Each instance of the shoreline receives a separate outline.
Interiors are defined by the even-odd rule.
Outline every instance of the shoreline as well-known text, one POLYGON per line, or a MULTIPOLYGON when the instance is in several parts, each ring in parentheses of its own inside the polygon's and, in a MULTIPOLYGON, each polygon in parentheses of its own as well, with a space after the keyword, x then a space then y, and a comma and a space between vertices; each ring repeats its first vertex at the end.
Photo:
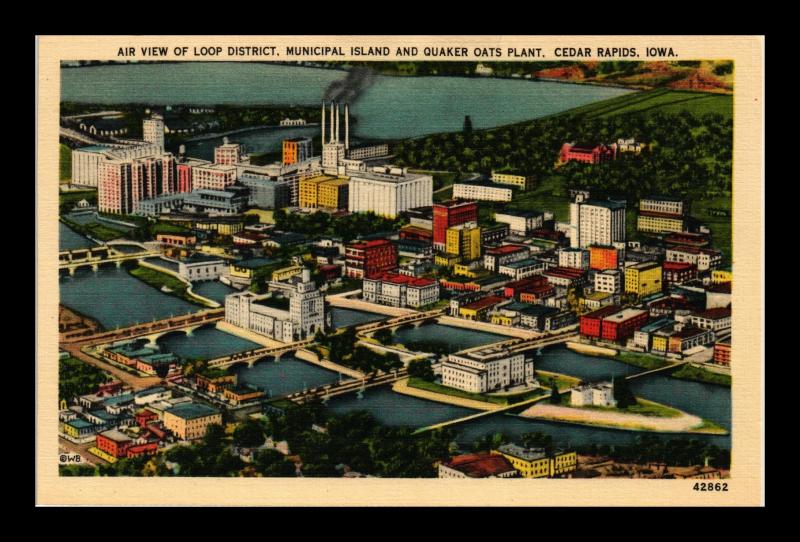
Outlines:
POLYGON ((242 133, 265 129, 303 128, 319 126, 318 122, 310 122, 304 125, 283 126, 279 125, 265 125, 246 127, 219 133, 204 134, 198 135, 184 140, 179 144, 192 143, 242 133))
MULTIPOLYGON (((648 416, 611 410, 605 411, 557 405, 537 404, 521 412, 517 415, 523 418, 611 429, 658 433, 717 435, 721 436, 730 435, 728 430, 702 427, 711 422, 673 407, 667 407, 680 413, 678 417, 664 417, 648 416)), ((654 402, 648 401, 660 406, 666 406, 654 402)))

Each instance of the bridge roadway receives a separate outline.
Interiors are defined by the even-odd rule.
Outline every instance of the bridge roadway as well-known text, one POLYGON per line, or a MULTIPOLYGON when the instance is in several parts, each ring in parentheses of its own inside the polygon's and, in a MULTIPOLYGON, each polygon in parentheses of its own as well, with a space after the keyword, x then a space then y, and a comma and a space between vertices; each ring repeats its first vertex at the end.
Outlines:
POLYGON ((416 312, 412 314, 396 317, 383 321, 368 323, 356 326, 357 333, 369 333, 377 331, 381 329, 397 327, 404 324, 408 324, 440 317, 445 313, 445 309, 438 309, 436 310, 421 312, 416 312))
POLYGON ((327 400, 333 397, 371 388, 389 384, 407 376, 407 370, 405 368, 389 373, 383 373, 371 379, 366 378, 346 380, 337 384, 323 386, 310 390, 287 395, 286 398, 298 404, 302 404, 315 399, 327 400))
POLYGON ((160 256, 162 254, 157 251, 144 251, 140 252, 127 254, 121 253, 110 256, 97 258, 88 257, 78 260, 71 260, 65 261, 61 260, 61 252, 59 256, 59 270, 66 269, 73 273, 78 268, 90 265, 95 269, 99 266, 104 264, 113 263, 119 264, 125 261, 134 260, 139 260, 150 257, 160 256))
POLYGON ((169 332, 192 327, 196 327, 221 320, 224 316, 224 308, 199 311, 189 314, 136 325, 102 332, 89 335, 76 335, 72 337, 68 336, 62 339, 60 343, 75 343, 83 347, 157 334, 162 335, 169 332))
POLYGON ((260 359, 269 356, 279 357, 285 353, 298 350, 313 343, 315 338, 309 338, 301 341, 279 345, 260 348, 237 353, 212 359, 208 361, 208 368, 226 368, 239 363, 246 363, 251 366, 260 359))

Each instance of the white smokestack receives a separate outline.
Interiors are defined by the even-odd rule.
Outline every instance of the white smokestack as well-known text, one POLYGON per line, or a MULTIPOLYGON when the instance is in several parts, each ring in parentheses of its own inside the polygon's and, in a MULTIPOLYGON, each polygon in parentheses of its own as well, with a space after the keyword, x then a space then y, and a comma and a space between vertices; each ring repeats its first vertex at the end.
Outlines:
POLYGON ((345 150, 349 150, 349 107, 348 103, 345 103, 345 150))
POLYGON ((321 116, 321 139, 323 146, 325 143, 325 109, 324 100, 322 101, 321 116))
POLYGON ((334 143, 334 132, 335 128, 334 117, 334 102, 332 101, 330 105, 330 132, 331 130, 330 139, 330 143, 334 143))
POLYGON ((338 103, 336 105, 336 118, 335 123, 336 121, 335 134, 335 141, 338 145, 339 141, 340 131, 339 117, 340 107, 338 103))

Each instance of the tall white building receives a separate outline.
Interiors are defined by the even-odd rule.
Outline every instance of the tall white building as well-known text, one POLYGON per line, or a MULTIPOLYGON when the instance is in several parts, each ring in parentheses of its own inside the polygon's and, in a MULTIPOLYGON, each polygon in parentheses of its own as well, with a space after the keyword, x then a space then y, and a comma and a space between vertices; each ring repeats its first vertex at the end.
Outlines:
POLYGON ((509 385, 532 384, 534 380, 534 363, 532 359, 527 359, 523 353, 512 354, 507 349, 489 346, 485 348, 465 353, 450 354, 441 367, 443 385, 475 393, 484 393, 497 390, 509 385))
POLYGON ((285 302, 272 297, 272 294, 259 295, 249 291, 240 292, 225 296, 225 321, 234 325, 282 342, 293 342, 307 338, 330 325, 330 314, 326 317, 323 297, 312 280, 310 270, 305 268, 300 275, 291 279, 294 289, 289 293, 288 308, 285 302))
POLYGON ((570 222, 571 226, 570 237, 570 247, 575 248, 587 248, 591 245, 611 245, 618 242, 624 243, 626 231, 625 218, 626 206, 625 202, 614 201, 584 200, 582 195, 578 195, 574 203, 570 203, 570 222))
POLYGON ((349 212, 367 212, 371 211, 378 215, 389 217, 395 217, 406 210, 417 207, 432 206, 433 180, 431 175, 411 174, 404 169, 388 166, 372 168, 372 171, 353 173, 350 178, 349 189, 349 201, 348 208, 349 212))
POLYGON ((93 145, 74 149, 71 154, 72 169, 71 180, 73 185, 98 187, 98 176, 101 164, 107 160, 128 160, 161 154, 163 150, 156 145, 142 142, 141 144, 127 145, 93 145))
POLYGON ((165 131, 164 120, 162 116, 158 114, 152 114, 149 119, 145 119, 143 122, 143 138, 146 142, 158 145, 162 153, 164 150, 164 135, 165 131))

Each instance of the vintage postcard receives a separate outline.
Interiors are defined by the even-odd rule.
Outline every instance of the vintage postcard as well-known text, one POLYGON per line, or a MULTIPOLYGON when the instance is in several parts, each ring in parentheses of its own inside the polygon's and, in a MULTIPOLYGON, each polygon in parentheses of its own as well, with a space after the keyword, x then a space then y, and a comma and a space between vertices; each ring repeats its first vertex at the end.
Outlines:
POLYGON ((763 357, 764 37, 746 36, 39 36, 37 43, 37 343, 37 503, 44 505, 561 505, 759 506, 764 502, 763 357))

